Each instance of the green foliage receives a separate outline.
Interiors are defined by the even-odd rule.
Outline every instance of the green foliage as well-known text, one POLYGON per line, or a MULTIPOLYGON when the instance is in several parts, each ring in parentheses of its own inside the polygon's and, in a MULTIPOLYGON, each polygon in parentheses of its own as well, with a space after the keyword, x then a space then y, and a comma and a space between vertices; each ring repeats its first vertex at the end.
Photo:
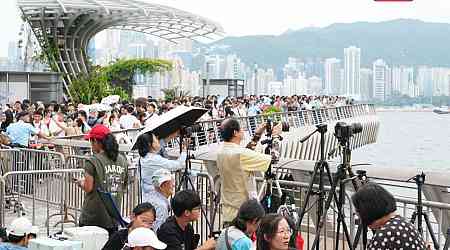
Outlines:
POLYGON ((280 108, 273 106, 271 106, 269 107, 264 110, 263 109, 263 114, 266 115, 268 115, 276 113, 282 112, 280 108))
POLYGON ((134 82, 134 77, 136 73, 148 73, 163 72, 172 68, 171 62, 163 60, 141 59, 132 59, 128 60, 120 59, 114 63, 105 67, 95 66, 90 67, 91 71, 90 73, 81 75, 76 78, 69 87, 71 95, 75 102, 90 103, 93 99, 100 100, 109 95, 119 95, 122 100, 128 100, 131 93, 131 87, 134 82))
POLYGON ((152 73, 168 71, 172 69, 172 64, 170 61, 158 59, 120 59, 115 62, 103 68, 102 70, 105 75, 107 79, 112 85, 121 87, 130 93, 131 93, 131 86, 136 83, 134 81, 134 76, 138 73, 144 74, 148 73, 152 73))
POLYGON ((47 38, 42 46, 40 51, 35 51, 32 59, 41 63, 49 65, 50 69, 55 72, 58 72, 58 68, 56 62, 56 61, 58 50, 56 43, 53 39, 49 39, 47 38))
POLYGON ((184 91, 178 86, 171 88, 161 89, 164 95, 164 100, 169 101, 171 101, 175 99, 175 98, 187 96, 190 94, 189 91, 184 91))
POLYGON ((74 102, 78 103, 82 103, 89 104, 94 100, 100 100, 105 97, 111 95, 119 95, 122 100, 128 100, 129 97, 125 90, 120 87, 112 87, 104 73, 102 71, 100 67, 95 67, 88 75, 84 74, 79 76, 75 79, 69 87, 69 90, 74 102))

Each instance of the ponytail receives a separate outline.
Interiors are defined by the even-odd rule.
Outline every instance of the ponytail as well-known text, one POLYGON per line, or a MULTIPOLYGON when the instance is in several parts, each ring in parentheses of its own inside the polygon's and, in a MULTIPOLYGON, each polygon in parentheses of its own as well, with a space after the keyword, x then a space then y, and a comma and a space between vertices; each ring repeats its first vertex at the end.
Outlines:
POLYGON ((139 136, 136 141, 136 145, 138 149, 138 152, 141 157, 145 157, 148 154, 153 143, 153 134, 151 133, 146 133, 139 136))
POLYGON ((117 142, 116 139, 113 134, 109 133, 111 134, 106 135, 104 139, 98 142, 103 145, 103 150, 104 150, 107 157, 111 160, 115 162, 117 160, 119 152, 119 147, 117 142))

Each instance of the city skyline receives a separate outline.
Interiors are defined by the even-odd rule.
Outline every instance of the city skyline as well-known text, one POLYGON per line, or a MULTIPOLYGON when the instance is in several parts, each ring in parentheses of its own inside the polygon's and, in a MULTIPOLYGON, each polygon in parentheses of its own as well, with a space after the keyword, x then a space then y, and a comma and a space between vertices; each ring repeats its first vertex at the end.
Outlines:
MULTIPOLYGON (((254 1, 208 1, 204 0, 190 1, 160 0, 150 1, 144 0, 144 2, 157 3, 192 12, 210 19, 223 25, 228 36, 256 35, 266 34, 277 35, 291 29, 298 29, 308 27, 323 27, 335 23, 345 23, 363 21, 377 22, 401 18, 411 18, 431 22, 439 22, 450 23, 450 18, 447 14, 450 9, 450 2, 443 0, 416 1, 408 3, 378 3, 371 0, 346 0, 347 4, 353 8, 342 8, 342 3, 335 1, 328 1, 324 0, 309 2, 294 2, 287 4, 259 3, 255 5, 254 1), (233 13, 232 17, 240 17, 231 19, 229 13, 233 13), (323 8, 325 3, 328 8, 323 8), (339 12, 333 11, 340 8, 339 12), (254 11, 255 7, 259 11, 254 11)), ((0 57, 7 57, 8 43, 18 39, 21 21, 15 0, 5 0, 0 20, 9 24, 2 28, 2 34, 9 39, 0 41, 0 57)))

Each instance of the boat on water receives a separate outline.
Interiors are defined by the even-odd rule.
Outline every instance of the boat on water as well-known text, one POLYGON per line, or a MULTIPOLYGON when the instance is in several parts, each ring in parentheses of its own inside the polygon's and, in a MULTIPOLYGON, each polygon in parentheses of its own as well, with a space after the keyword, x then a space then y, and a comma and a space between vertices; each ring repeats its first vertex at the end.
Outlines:
POLYGON ((433 109, 433 112, 439 114, 450 114, 450 110, 448 106, 444 106, 437 108, 433 109))

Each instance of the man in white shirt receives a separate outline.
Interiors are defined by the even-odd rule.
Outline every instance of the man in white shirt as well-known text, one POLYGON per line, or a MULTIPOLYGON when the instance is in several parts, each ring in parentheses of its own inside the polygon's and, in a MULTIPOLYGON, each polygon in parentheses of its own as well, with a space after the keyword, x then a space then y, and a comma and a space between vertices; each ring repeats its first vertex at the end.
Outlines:
POLYGON ((140 124, 137 118, 134 116, 132 114, 134 110, 133 106, 127 105, 123 111, 126 114, 122 114, 119 120, 120 126, 123 129, 139 128, 140 124))

